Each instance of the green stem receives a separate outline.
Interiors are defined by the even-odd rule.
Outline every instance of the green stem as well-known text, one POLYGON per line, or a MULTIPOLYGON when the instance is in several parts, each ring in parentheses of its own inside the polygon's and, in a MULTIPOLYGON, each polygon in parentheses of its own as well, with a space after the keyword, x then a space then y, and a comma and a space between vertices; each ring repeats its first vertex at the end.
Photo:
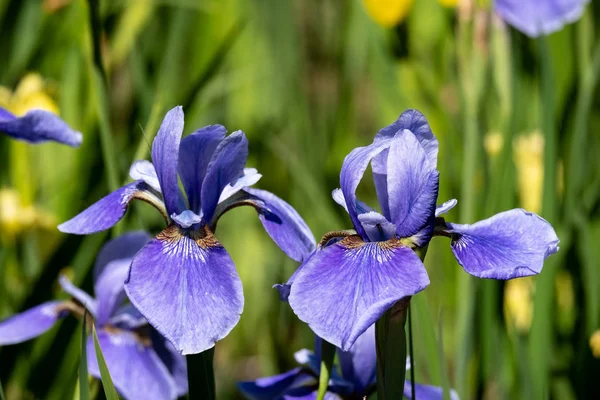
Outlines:
POLYGON ((213 365, 214 351, 214 347, 201 353, 186 356, 189 392, 189 400, 215 400, 216 396, 215 381, 213 365))
POLYGON ((321 356, 319 378, 319 385, 317 397, 317 400, 323 400, 327 392, 329 382, 333 365, 335 354, 336 349, 334 345, 322 339, 321 346, 321 356))
POLYGON ((416 400, 415 379, 414 357, 413 340, 412 317, 412 311, 409 303, 408 312, 408 320, 409 342, 410 368, 411 392, 411 400, 416 400))

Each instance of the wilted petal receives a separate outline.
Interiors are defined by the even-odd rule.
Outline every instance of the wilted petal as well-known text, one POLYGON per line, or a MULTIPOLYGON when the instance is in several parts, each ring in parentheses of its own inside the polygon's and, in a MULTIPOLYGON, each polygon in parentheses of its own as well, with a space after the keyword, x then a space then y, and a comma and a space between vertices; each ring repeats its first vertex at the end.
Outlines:
POLYGON ((536 37, 549 34, 559 30, 566 24, 577 21, 583 13, 588 0, 495 0, 495 10, 506 22, 525 34, 531 37, 536 37))
POLYGON ((51 328, 56 323, 58 319, 67 315, 67 311, 61 310, 62 301, 47 302, 15 315, 5 320, 0 322, 0 345, 8 345, 20 343, 36 337, 42 334, 51 328))
POLYGON ((152 149, 152 160, 155 167, 158 179, 162 192, 168 215, 180 212, 180 192, 178 184, 178 159, 180 143, 184 125, 184 115, 181 106, 177 106, 167 113, 153 142, 152 149))
POLYGON ((151 196, 158 202, 161 202, 150 193, 146 191, 147 185, 142 181, 136 181, 123 186, 104 197, 71 219, 59 225, 58 229, 62 232, 76 234, 90 234, 102 231, 110 228, 122 219, 127 209, 129 202, 138 195, 151 196))
POLYGON ((201 200, 201 190, 208 166, 216 149, 219 144, 226 136, 226 129, 221 125, 211 125, 202 128, 182 139, 179 152, 179 173, 188 198, 190 209, 196 212, 200 212, 201 200))
POLYGON ((389 150, 388 165, 388 192, 391 221, 396 225, 396 233, 401 237, 409 237, 417 233, 424 227, 434 214, 438 191, 439 179, 439 172, 428 161, 426 153, 414 134, 409 131, 405 130, 396 135, 389 150))
POLYGON ((97 317, 97 304, 96 300, 87 293, 73 284, 66 276, 62 275, 59 278, 59 282, 63 290, 70 295, 84 306, 92 316, 97 317))
MULTIPOLYGON (((144 399, 173 399, 177 398, 175 384, 167 369, 153 349, 146 343, 142 343, 136 334, 126 331, 106 331, 101 329, 97 331, 99 344, 114 385, 120 394, 127 400, 144 399)), ((101 378, 98 366, 93 338, 89 336, 87 343, 87 350, 88 370, 91 375, 99 379, 101 378)))
POLYGON ((161 189, 157 174, 153 164, 149 161, 145 160, 138 160, 131 165, 129 173, 130 177, 134 180, 143 180, 146 184, 159 193, 161 193, 161 189))
POLYGON ((294 311, 302 321, 307 322, 313 331, 319 336, 343 350, 348 350, 360 335, 364 332, 388 309, 399 300, 407 296, 411 296, 425 288, 429 283, 428 276, 422 263, 414 252, 394 239, 387 242, 363 242, 356 236, 350 236, 317 252, 297 275, 291 288, 289 303, 294 311))
MULTIPOLYGON (((239 382, 238 387, 245 397, 251 400, 271 400, 284 398, 283 396, 297 388, 305 386, 312 386, 318 383, 314 377, 304 371, 299 367, 282 374, 268 377, 259 378, 255 381, 239 382)), ((315 390, 311 388, 307 389, 310 391, 315 390)))
POLYGON ((268 191, 249 188, 243 190, 251 196, 246 201, 251 203, 259 214, 259 218, 268 234, 279 247, 291 258, 297 261, 303 261, 313 252, 316 246, 315 238, 303 219, 292 206, 278 197, 268 191))
POLYGON ((248 155, 248 141, 242 131, 236 131, 221 141, 214 152, 213 156, 207 169, 206 175, 201 190, 201 204, 204 221, 208 222, 211 221, 220 196, 224 188, 230 184, 234 184, 243 173, 244 168, 248 155))
POLYGON ((362 396, 368 387, 375 384, 376 376, 376 360, 375 333, 375 325, 372 325, 361 335, 357 339, 352 347, 347 351, 342 351, 338 348, 338 355, 343 377, 354 384, 354 391, 362 396))
POLYGON ((437 217, 442 214, 449 212, 452 208, 454 208, 457 203, 457 199, 452 199, 445 202, 441 205, 436 207, 435 213, 435 217, 437 217))
POLYGON ((186 358, 178 352, 174 346, 154 329, 151 329, 151 333, 152 345, 156 353, 167 368, 170 374, 173 378, 176 384, 177 396, 182 396, 188 393, 188 382, 186 358))
POLYGON ((382 215, 374 211, 362 214, 359 214, 358 218, 366 232, 370 241, 385 241, 393 237, 396 232, 396 226, 390 222, 382 215))
MULTIPOLYGON (((415 393, 414 400, 443 400, 443 388, 435 386, 429 385, 415 384, 415 393)), ((411 382, 406 379, 404 387, 404 397, 408 400, 413 400, 412 393, 411 382)), ((449 396, 451 400, 459 400, 458 394, 454 390, 450 390, 449 396)))
POLYGON ((552 226, 542 218, 535 214, 521 209, 512 209, 495 215, 487 219, 471 225, 465 225, 448 223, 447 231, 452 237, 452 250, 459 264, 470 274, 481 278, 508 279, 538 274, 542 269, 545 258, 558 251, 559 240, 552 226))
POLYGON ((77 147, 82 143, 82 134, 69 127, 66 123, 53 113, 43 110, 31 110, 21 117, 17 117, 13 115, 5 109, 0 108, 0 132, 3 132, 13 138, 33 143, 38 143, 48 141, 53 141, 77 147))
POLYGON ((175 225, 171 225, 139 251, 131 266, 129 276, 125 286, 129 298, 135 306, 159 332, 174 344, 176 348, 184 354, 196 354, 214 346, 215 342, 225 337, 237 323, 243 308, 243 294, 241 282, 229 255, 208 230, 200 238, 200 232, 192 232, 199 237, 194 240, 179 230, 175 225))
POLYGON ((96 281, 98 277, 106 266, 112 261, 124 259, 133 259, 133 256, 152 238, 146 231, 134 231, 125 233, 107 242, 100 250, 97 255, 93 273, 94 281, 96 281))
POLYGON ((257 183, 262 177, 255 168, 244 168, 244 175, 239 178, 233 185, 231 184, 227 185, 223 190, 218 201, 220 203, 227 199, 244 188, 249 187, 257 183))
POLYGON ((94 287, 97 303, 97 312, 96 321, 98 325, 102 326, 107 323, 110 317, 113 316, 125 298, 124 283, 128 275, 129 268, 133 259, 131 258, 112 261, 105 267, 95 282, 94 287))

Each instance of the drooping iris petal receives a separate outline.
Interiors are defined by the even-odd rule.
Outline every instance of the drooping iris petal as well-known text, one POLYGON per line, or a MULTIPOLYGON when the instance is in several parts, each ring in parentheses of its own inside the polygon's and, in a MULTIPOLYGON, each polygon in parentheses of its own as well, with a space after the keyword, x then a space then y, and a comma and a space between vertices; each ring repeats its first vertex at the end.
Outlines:
POLYGON ((82 142, 82 134, 69 127, 66 123, 53 113, 43 110, 31 110, 21 117, 17 117, 4 109, 0 108, 0 131, 15 139, 26 141, 30 143, 38 143, 48 141, 53 141, 65 144, 74 147, 78 147, 82 142))
POLYGON ((354 384, 354 392, 363 395, 368 387, 375 384, 376 376, 376 358, 375 335, 375 326, 373 325, 357 338, 353 346, 347 351, 342 351, 338 349, 338 356, 343 377, 354 384))
POLYGON ((390 222, 382 215, 374 211, 370 211, 370 212, 358 215, 358 218, 366 232, 370 241, 385 241, 393 237, 396 232, 396 226, 390 222))
POLYGON ((423 290, 430 282, 423 265, 415 253, 394 239, 387 242, 363 242, 356 236, 351 236, 318 251, 296 276, 288 299, 292 308, 301 320, 307 323, 317 335, 344 350, 348 350, 360 335, 397 301, 423 290))
POLYGON ((124 283, 128 275, 129 268, 132 262, 132 258, 111 261, 108 265, 106 265, 102 272, 98 277, 94 285, 95 294, 97 302, 97 311, 96 322, 101 326, 105 325, 111 316, 113 316, 125 298, 124 283))
MULTIPOLYGON (((435 386, 429 385, 415 384, 415 395, 414 399, 419 400, 443 400, 443 388, 435 386)), ((413 400, 412 393, 411 382, 406 379, 404 387, 404 397, 408 400, 413 400)), ((458 394, 454 390, 450 390, 450 400, 459 400, 458 394)))
POLYGON ((181 105, 170 110, 165 116, 152 145, 152 160, 155 167, 158 179, 162 192, 168 215, 180 212, 180 192, 178 184, 178 158, 180 143, 184 125, 184 115, 181 105))
POLYGON ((151 333, 152 345, 155 351, 163 363, 168 369, 176 384, 177 396, 182 396, 188 393, 188 382, 186 358, 177 351, 173 345, 156 331, 152 328, 151 333))
POLYGON ((233 185, 231 184, 227 185, 223 190, 218 201, 220 203, 229 198, 244 188, 249 187, 257 183, 262 177, 255 168, 244 168, 244 175, 239 178, 233 185))
POLYGON ((103 270, 110 262, 122 259, 133 259, 133 256, 152 238, 146 231, 134 231, 125 233, 107 242, 100 250, 97 255, 93 273, 94 281, 96 281, 103 270))
POLYGON ((537 274, 542 270, 544 258, 558 251, 559 240, 552 226, 542 218, 535 214, 521 209, 514 209, 500 213, 471 225, 467 225, 448 223, 447 232, 452 235, 452 250, 459 264, 470 274, 481 278, 504 279, 509 279, 537 274))
POLYGON ((190 210, 185 210, 179 214, 172 214, 171 219, 178 224, 181 228, 188 228, 195 224, 199 224, 202 220, 201 217, 190 210))
POLYGON ((588 0, 495 0, 495 10, 506 22, 525 34, 531 37, 536 37, 549 34, 559 30, 566 24, 577 21, 583 13, 588 0))
POLYGON ((179 151, 179 173, 188 198, 190 209, 196 212, 200 212, 201 193, 200 191, 205 177, 208 166, 219 143, 225 138, 226 130, 222 125, 211 125, 202 128, 182 139, 179 151))
MULTIPOLYGON (((122 219, 127 209, 129 202, 135 197, 142 194, 145 196, 154 196, 147 191, 147 185, 142 181, 135 181, 124 186, 107 195, 71 219, 59 225, 58 228, 61 232, 84 235, 99 232, 110 228, 122 219)), ((155 201, 160 202, 156 197, 155 201)))
POLYGON ((310 229, 302 218, 292 206, 270 192, 264 190, 249 188, 244 189, 250 196, 247 201, 252 203, 259 214, 259 218, 265 229, 274 242, 291 258, 300 262, 306 259, 314 250, 316 246, 316 241, 310 229))
MULTIPOLYGON (((98 341, 112 380, 119 393, 127 400, 144 399, 176 399, 175 383, 166 367, 149 344, 143 343, 133 332, 123 331, 107 331, 100 328, 97 332, 98 336, 98 341)), ((99 379, 101 378, 96 356, 93 338, 89 336, 87 343, 87 352, 88 370, 91 375, 99 379)))
POLYGON ((221 193, 226 186, 230 184, 235 184, 238 178, 243 175, 244 168, 248 155, 248 141, 242 131, 236 131, 221 141, 214 152, 213 156, 207 169, 206 175, 201 190, 201 206, 204 220, 210 222, 212 218, 220 197, 221 193))
POLYGON ((347 209, 353 223, 354 227, 361 237, 366 240, 368 237, 358 218, 359 213, 356 203, 356 190, 361 179, 371 159, 391 145, 391 140, 388 139, 375 142, 369 146, 356 148, 349 154, 348 154, 344 160, 340 175, 340 184, 344 197, 346 201, 347 209))
POLYGON ((436 207, 435 213, 435 217, 437 217, 442 214, 449 212, 452 208, 454 208, 457 203, 457 199, 452 199, 445 202, 441 205, 436 207))
POLYGON ((428 161, 426 152, 417 139, 410 131, 405 130, 396 135, 389 150, 388 163, 388 192, 391 222, 396 225, 396 233, 401 237, 409 237, 419 232, 434 214, 439 184, 439 172, 428 161))
MULTIPOLYGON (((284 395, 289 395, 289 392, 293 392, 293 389, 318 384, 317 380, 312 376, 304 371, 299 367, 282 374, 268 377, 259 378, 255 381, 239 382, 238 387, 245 397, 251 400, 265 400, 282 399, 284 395)), ((315 390, 310 387, 309 391, 315 390)))
POLYGON ((147 160, 137 160, 131 165, 129 173, 131 179, 136 180, 143 180, 146 184, 159 193, 161 193, 161 189, 157 174, 153 164, 147 160))
POLYGON ((237 323, 243 308, 243 294, 241 282, 232 260, 226 251, 207 229, 205 237, 193 239, 182 232, 175 225, 171 225, 139 251, 132 264, 125 286, 129 298, 135 306, 160 333, 173 343, 182 354, 196 354, 214 346, 215 342, 226 336, 237 323))
POLYGON ((58 319, 67 315, 66 311, 61 311, 60 307, 63 302, 59 301, 50 301, 42 304, 20 313, 0 322, 0 345, 8 345, 20 343, 36 337, 42 334, 51 328, 58 320, 58 319))
POLYGON ((59 282, 63 290, 70 295, 84 306, 92 316, 97 317, 97 301, 87 293, 76 286, 65 276, 61 275, 59 278, 59 282))

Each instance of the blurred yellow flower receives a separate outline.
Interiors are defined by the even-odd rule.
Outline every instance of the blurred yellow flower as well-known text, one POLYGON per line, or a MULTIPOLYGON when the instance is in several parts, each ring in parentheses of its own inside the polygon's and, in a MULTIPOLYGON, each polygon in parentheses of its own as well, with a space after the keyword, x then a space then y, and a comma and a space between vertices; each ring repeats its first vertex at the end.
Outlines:
POLYGON ((518 333, 527 333, 531 325, 533 310, 533 305, 532 300, 534 288, 534 280, 530 277, 509 280, 506 284, 504 295, 504 309, 505 317, 508 326, 513 327, 518 333))
POLYGON ((14 92, 11 93, 10 89, 4 87, 0 87, 0 106, 4 107, 16 115, 22 115, 32 109, 41 109, 58 114, 58 106, 48 94, 46 90, 46 85, 40 74, 30 73, 21 79, 14 92))
POLYGON ((528 135, 521 135, 516 138, 513 143, 513 156, 518 175, 519 194, 521 206, 529 211, 540 213, 541 209, 544 171, 543 166, 544 139, 540 131, 537 130, 528 135))
POLYGON ((380 25, 387 28, 393 27, 402 21, 406 17, 412 6, 414 0, 363 0, 363 3, 369 16, 380 25))
POLYGON ((593 356, 596 358, 600 358, 600 329, 595 331, 592 335, 589 340, 589 344, 592 351, 593 356))
POLYGON ((503 147, 504 143, 504 138, 500 132, 490 132, 484 136, 484 148, 489 157, 492 158, 496 157, 501 151, 503 147))
POLYGON ((461 0, 438 0, 438 2, 442 5, 446 7, 456 7, 460 1, 461 0))
POLYGON ((47 229, 54 229, 58 222, 55 217, 44 212, 36 209, 32 206, 25 205, 20 195, 16 190, 8 188, 0 189, 0 232, 2 232, 4 239, 11 240, 20 233, 35 226, 47 229))

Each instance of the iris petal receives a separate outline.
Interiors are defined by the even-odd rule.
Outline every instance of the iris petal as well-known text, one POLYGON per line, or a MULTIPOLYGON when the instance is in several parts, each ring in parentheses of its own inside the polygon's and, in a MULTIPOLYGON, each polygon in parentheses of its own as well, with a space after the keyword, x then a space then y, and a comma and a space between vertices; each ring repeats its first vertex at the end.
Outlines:
POLYGON ((435 217, 437 217, 442 214, 449 212, 451 209, 455 207, 457 203, 457 199, 452 199, 445 202, 441 205, 436 207, 435 212, 435 217))
POLYGON ((74 147, 78 147, 82 142, 82 134, 72 129, 61 119, 53 113, 43 110, 31 110, 21 117, 17 117, 13 115, 5 109, 0 108, 0 131, 5 133, 12 138, 22 140, 31 143, 38 143, 48 141, 53 141, 65 144, 74 147))
MULTIPOLYGON (((134 333, 126 331, 112 331, 98 330, 98 340, 105 360, 113 382, 116 388, 123 397, 128 400, 141 399, 176 399, 175 383, 166 367, 152 348, 146 344, 142 343, 134 333)), ((101 378, 96 356, 93 339, 90 335, 87 342, 87 350, 88 370, 91 375, 99 379, 101 378)))
POLYGON ((403 246, 396 240, 385 242, 363 242, 356 236, 350 236, 317 252, 296 276, 288 299, 292 308, 301 320, 307 323, 317 335, 344 350, 348 350, 360 335, 364 332, 388 309, 400 299, 413 295, 422 290, 429 284, 429 279, 422 263, 412 250, 403 246))
POLYGON ((113 261, 123 259, 133 259, 133 256, 152 238, 146 231, 134 231, 125 233, 107 242, 101 249, 96 257, 96 260, 93 273, 94 281, 96 281, 106 265, 113 261))
POLYGON ((173 345, 156 331, 157 330, 151 329, 151 336, 153 347, 155 351, 169 371, 176 384, 177 396, 184 396, 188 391, 188 382, 186 358, 177 351, 173 345))
POLYGON ((129 298, 135 306, 159 332, 169 340, 182 354, 196 354, 214 346, 215 342, 225 337, 237 323, 243 308, 243 294, 241 282, 230 257, 208 230, 203 236, 194 239, 180 231, 175 225, 171 225, 138 252, 130 268, 130 273, 125 286, 129 298))
POLYGON ((70 295, 84 306, 92 316, 97 317, 97 301, 87 293, 73 284, 66 276, 62 275, 59 278, 59 283, 64 291, 70 295))
POLYGON ((97 303, 97 313, 96 320, 98 325, 102 326, 107 323, 110 317, 113 316, 125 298, 124 283, 128 275, 129 268, 132 261, 132 257, 127 259, 121 259, 110 262, 103 270, 95 282, 94 287, 97 303))
POLYGON ((545 258, 558 251, 559 240, 552 226, 542 218, 535 214, 521 209, 514 209, 500 213, 471 225, 465 225, 448 223, 447 231, 452 237, 452 250, 459 264, 470 274, 481 278, 504 279, 510 279, 537 274, 541 271, 545 258))
POLYGON ((260 378, 254 381, 238 382, 238 389, 244 394, 246 398, 253 400, 267 400, 280 399, 295 388, 317 384, 316 379, 307 373, 303 372, 301 368, 296 368, 282 374, 273 376, 260 378))
MULTIPOLYGON (((414 399, 423 400, 443 400, 443 388, 435 386, 429 385, 415 384, 415 395, 414 399)), ((404 397, 408 400, 413 400, 412 393, 411 382, 406 379, 404 387, 404 397)), ((454 390, 450 390, 450 400, 459 400, 458 394, 454 390)))
POLYGON ((149 186, 157 192, 161 194, 161 189, 159 180, 155 169, 153 164, 149 161, 145 160, 138 160, 133 163, 130 168, 129 174, 132 180, 142 180, 149 186))
POLYGON ((373 325, 357 338, 353 346, 347 351, 342 351, 338 349, 338 356, 343 377, 347 380, 354 383, 354 392, 363 396, 367 388, 375 384, 376 376, 376 358, 375 335, 375 326, 373 325))
POLYGON ((8 345, 20 343, 36 337, 42 334, 54 326, 58 319, 66 315, 66 313, 60 311, 60 305, 64 302, 58 301, 50 301, 42 304, 20 313, 0 322, 0 345, 8 345))
POLYGON ((220 203, 224 201, 240 191, 241 190, 247 187, 249 187, 257 183, 262 177, 255 168, 244 168, 244 175, 237 179, 237 180, 233 185, 231 184, 227 185, 223 190, 219 198, 218 202, 220 203))

